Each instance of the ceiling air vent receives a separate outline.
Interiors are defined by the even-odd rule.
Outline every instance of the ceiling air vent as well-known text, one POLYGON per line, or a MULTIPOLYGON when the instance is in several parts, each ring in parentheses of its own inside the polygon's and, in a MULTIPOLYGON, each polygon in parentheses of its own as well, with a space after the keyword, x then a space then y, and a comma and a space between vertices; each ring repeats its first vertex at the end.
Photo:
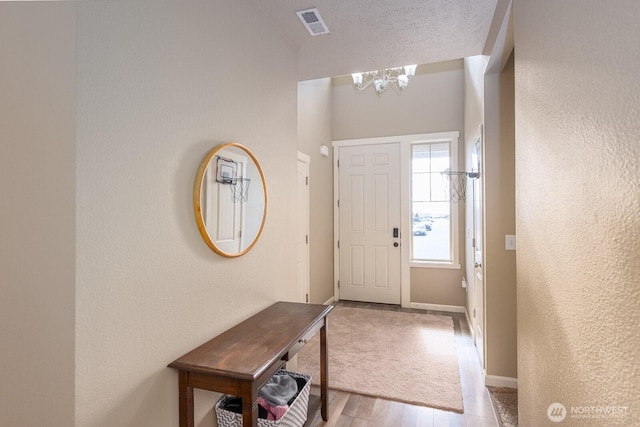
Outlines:
POLYGON ((329 31, 317 8, 308 9, 295 12, 296 13, 310 34, 310 35, 314 36, 324 34, 328 34, 329 31))

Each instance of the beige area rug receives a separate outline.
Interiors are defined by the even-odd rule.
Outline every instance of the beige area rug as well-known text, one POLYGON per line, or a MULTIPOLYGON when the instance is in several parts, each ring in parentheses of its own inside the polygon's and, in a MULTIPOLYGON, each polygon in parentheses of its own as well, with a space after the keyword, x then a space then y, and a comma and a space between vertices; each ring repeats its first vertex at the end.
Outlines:
POLYGON ((498 387, 487 387, 493 404, 499 419, 501 427, 518 427, 518 398, 517 389, 498 387))
MULTIPOLYGON (((329 388, 462 413, 463 407, 453 323, 450 317, 426 314, 397 312, 337 306, 328 316, 329 388)), ((298 354, 298 371, 312 375, 312 384, 319 384, 319 333, 298 354)))

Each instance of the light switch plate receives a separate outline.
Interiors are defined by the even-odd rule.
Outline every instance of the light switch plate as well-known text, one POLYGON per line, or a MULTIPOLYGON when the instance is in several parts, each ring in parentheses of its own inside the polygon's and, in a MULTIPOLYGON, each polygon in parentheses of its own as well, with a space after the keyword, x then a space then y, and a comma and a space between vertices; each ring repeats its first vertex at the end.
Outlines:
POLYGON ((516 250, 516 235, 505 235, 505 250, 516 250))

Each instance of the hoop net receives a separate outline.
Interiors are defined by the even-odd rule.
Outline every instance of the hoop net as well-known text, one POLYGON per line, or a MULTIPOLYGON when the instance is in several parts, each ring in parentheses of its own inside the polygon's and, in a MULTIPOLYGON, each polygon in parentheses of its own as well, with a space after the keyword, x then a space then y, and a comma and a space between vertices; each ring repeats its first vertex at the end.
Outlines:
POLYGON ((251 180, 248 178, 235 178, 231 180, 229 187, 231 191, 233 201, 238 202, 240 201, 245 202, 247 201, 250 182, 251 180))
POLYGON ((456 202, 460 201, 464 201, 466 196, 466 185, 468 173, 466 172, 449 171, 441 172, 442 176, 448 183, 448 191, 450 200, 456 202))

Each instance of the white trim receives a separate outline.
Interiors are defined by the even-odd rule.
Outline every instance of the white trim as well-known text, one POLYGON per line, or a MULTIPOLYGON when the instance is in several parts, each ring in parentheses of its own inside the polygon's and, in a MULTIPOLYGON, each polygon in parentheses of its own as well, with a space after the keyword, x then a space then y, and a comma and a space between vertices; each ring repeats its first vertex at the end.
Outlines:
POLYGON ((302 152, 298 151, 297 154, 297 160, 310 164, 311 162, 311 157, 308 155, 302 152))
POLYGON ((333 148, 333 179, 334 187, 333 191, 334 197, 334 211, 333 215, 334 221, 334 293, 334 301, 340 301, 339 287, 338 284, 340 268, 340 255, 338 247, 338 243, 340 234, 340 230, 339 211, 337 203, 339 199, 339 170, 337 166, 339 159, 339 148, 335 146, 333 148))
MULTIPOLYGON (((412 145, 426 143, 449 142, 451 163, 452 170, 459 170, 460 161, 459 156, 459 131, 402 136, 401 138, 401 161, 402 187, 401 197, 402 219, 411 218, 412 207, 411 178, 412 169, 411 165, 412 157, 412 145)), ((461 269, 460 261, 459 232, 460 212, 458 203, 450 203, 451 211, 451 254, 452 260, 448 262, 411 260, 412 230, 412 221, 405 222, 402 229, 403 235, 410 236, 406 245, 406 255, 403 251, 403 260, 409 263, 409 268, 461 269)))
POLYGON ((412 224, 411 205, 406 203, 406 199, 411 198, 410 191, 411 186, 410 181, 410 175, 404 172, 407 159, 411 157, 411 149, 410 144, 404 144, 400 141, 399 145, 400 155, 400 168, 399 172, 400 176, 400 212, 401 216, 400 220, 401 254, 401 307, 406 308, 411 306, 410 296, 411 292, 411 267, 410 263, 411 252, 412 224))
POLYGON ((332 297, 330 298, 322 304, 325 305, 331 305, 334 301, 334 297, 332 297))
POLYGON ((440 140, 447 141, 455 138, 459 138, 459 131, 450 131, 448 132, 443 132, 423 134, 416 134, 397 136, 386 137, 366 138, 359 139, 337 140, 332 142, 332 147, 339 147, 363 145, 383 144, 405 142, 413 143, 422 142, 436 142, 440 140))
POLYGON ((505 387, 517 389, 518 387, 518 380, 517 378, 489 375, 485 374, 484 377, 485 386, 500 387, 505 387))
MULTIPOLYGON (((311 157, 303 152, 297 151, 297 169, 301 163, 305 165, 306 173, 306 183, 305 190, 306 218, 304 218, 305 224, 305 231, 308 241, 310 234, 310 215, 311 211, 310 202, 310 192, 309 181, 311 157)), ((306 248, 306 289, 302 290, 304 295, 298 295, 303 300, 299 302, 309 302, 311 296, 310 283, 311 279, 310 272, 310 247, 307 243, 306 248)), ((297 291, 300 291, 300 285, 299 283, 297 291)), ((296 234, 298 229, 296 227, 296 234)))
POLYGON ((458 313, 465 313, 465 307, 463 306, 445 305, 424 303, 420 303, 410 302, 410 308, 415 309, 429 310, 438 311, 458 313))
POLYGON ((450 269, 461 269, 461 265, 458 263, 439 262, 431 261, 410 261, 410 267, 415 268, 429 268, 450 269))

